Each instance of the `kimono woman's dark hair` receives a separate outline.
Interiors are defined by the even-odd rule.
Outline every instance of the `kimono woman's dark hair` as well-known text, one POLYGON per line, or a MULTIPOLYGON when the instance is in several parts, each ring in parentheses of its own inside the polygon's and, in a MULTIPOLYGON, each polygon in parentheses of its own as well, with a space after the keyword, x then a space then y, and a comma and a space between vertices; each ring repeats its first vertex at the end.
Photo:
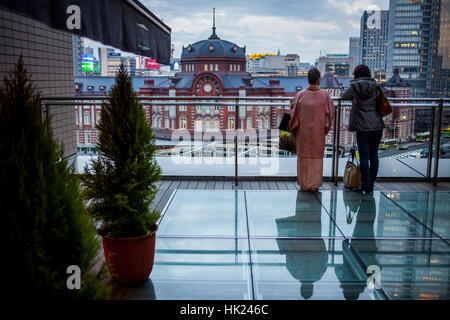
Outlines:
POLYGON ((371 72, 368 66, 364 65, 365 64, 361 64, 357 66, 356 66, 353 72, 354 76, 354 79, 357 79, 363 77, 371 77, 371 72))
POLYGON ((315 68, 311 68, 308 72, 307 76, 309 84, 316 84, 319 79, 321 75, 319 70, 315 68))

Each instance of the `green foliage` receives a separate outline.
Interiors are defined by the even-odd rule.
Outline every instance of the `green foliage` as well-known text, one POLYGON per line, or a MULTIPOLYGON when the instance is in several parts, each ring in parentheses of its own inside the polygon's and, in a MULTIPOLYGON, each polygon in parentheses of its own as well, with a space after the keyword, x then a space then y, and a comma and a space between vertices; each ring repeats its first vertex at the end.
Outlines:
POLYGON ((36 93, 20 58, 10 77, 5 77, 0 92, 0 207, 2 243, 7 252, 1 261, 7 272, 3 273, 2 287, 12 297, 40 299, 97 299, 107 298, 110 288, 104 285, 102 277, 104 270, 97 274, 90 271, 100 248, 99 240, 96 236, 95 229, 85 209, 78 180, 74 174, 74 168, 63 158, 63 147, 55 142, 47 126, 47 122, 42 122, 42 117, 40 95, 36 93), (68 290, 66 283, 68 277, 67 270, 68 265, 78 265, 82 271, 81 290, 68 290))
POLYGON ((82 181, 86 187, 85 192, 86 197, 90 200, 88 212, 100 225, 100 234, 118 238, 136 237, 151 234, 155 229, 155 224, 159 217, 159 212, 149 210, 157 191, 155 184, 161 177, 161 170, 153 157, 156 150, 155 139, 142 107, 133 91, 131 79, 122 65, 116 76, 116 83, 112 86, 109 98, 102 106, 101 117, 97 127, 99 132, 98 143, 99 157, 92 162, 92 169, 86 167, 82 181))

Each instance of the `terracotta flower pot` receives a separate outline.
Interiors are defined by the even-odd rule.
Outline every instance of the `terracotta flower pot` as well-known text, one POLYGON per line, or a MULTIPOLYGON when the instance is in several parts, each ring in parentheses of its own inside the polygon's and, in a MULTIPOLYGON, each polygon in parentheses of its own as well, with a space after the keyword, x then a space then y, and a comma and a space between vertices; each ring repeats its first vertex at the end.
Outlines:
POLYGON ((158 227, 156 225, 156 230, 150 235, 132 238, 119 238, 103 237, 103 245, 104 253, 108 269, 111 276, 124 284, 132 284, 141 282, 147 280, 152 270, 154 261, 156 234, 158 227))

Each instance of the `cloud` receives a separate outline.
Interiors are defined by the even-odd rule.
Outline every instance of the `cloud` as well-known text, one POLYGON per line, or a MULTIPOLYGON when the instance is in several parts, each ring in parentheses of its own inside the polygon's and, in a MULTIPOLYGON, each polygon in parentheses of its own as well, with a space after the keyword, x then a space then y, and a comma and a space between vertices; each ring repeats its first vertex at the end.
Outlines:
POLYGON ((220 38, 233 42, 241 46, 246 46, 246 52, 276 52, 279 48, 282 54, 295 53, 300 54, 302 62, 314 62, 321 50, 328 53, 348 53, 348 37, 359 36, 360 18, 363 11, 373 9, 375 5, 387 10, 390 0, 328 0, 322 1, 300 0, 260 0, 256 2, 237 0, 197 0, 193 1, 179 0, 140 0, 144 5, 166 23, 172 30, 172 42, 175 47, 174 57, 180 57, 182 47, 207 38, 211 35, 212 19, 212 8, 216 7, 216 19, 217 33, 220 38))
POLYGON ((356 1, 352 0, 327 0, 328 4, 349 15, 360 14, 364 11, 376 10, 380 10, 380 6, 379 1, 371 0, 360 0, 356 1))

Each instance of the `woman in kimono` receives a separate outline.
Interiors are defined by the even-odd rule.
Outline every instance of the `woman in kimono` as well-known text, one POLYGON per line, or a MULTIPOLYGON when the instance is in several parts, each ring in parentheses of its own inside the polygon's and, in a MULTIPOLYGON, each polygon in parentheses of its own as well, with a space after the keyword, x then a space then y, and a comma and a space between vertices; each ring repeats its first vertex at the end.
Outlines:
POLYGON ((291 100, 291 119, 288 126, 288 131, 295 135, 296 139, 297 165, 297 169, 298 183, 303 191, 315 191, 322 186, 323 170, 323 158, 325 146, 325 137, 328 133, 332 125, 335 111, 334 104, 327 91, 320 88, 321 75, 318 69, 312 68, 308 73, 308 78, 309 86, 305 89, 299 92, 295 98, 291 100))

